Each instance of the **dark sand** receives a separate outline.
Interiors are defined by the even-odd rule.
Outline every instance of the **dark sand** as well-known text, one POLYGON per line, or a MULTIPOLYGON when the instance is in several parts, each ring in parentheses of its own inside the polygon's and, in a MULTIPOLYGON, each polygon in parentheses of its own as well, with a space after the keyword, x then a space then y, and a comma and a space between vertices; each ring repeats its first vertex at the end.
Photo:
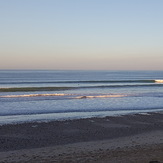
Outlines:
POLYGON ((32 163, 38 162, 47 163, 57 162, 60 163, 73 162, 78 163, 78 162, 121 163, 149 163, 149 161, 158 161, 163 163, 163 113, 150 113, 148 114, 142 114, 126 115, 117 117, 95 118, 75 120, 59 121, 36 123, 27 123, 11 125, 6 125, 0 126, 0 163, 14 162, 21 163, 27 162, 32 163))

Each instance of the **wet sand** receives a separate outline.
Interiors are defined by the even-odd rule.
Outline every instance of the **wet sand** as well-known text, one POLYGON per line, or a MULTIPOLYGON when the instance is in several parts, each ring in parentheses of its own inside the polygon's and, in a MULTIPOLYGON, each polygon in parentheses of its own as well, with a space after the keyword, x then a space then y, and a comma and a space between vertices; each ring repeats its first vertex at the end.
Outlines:
POLYGON ((101 163, 105 162, 118 163, 148 163, 151 161, 156 161, 163 162, 163 113, 149 113, 147 114, 141 114, 127 115, 116 117, 95 118, 75 120, 59 121, 36 123, 27 123, 11 125, 6 125, 0 126, 0 162, 13 162, 22 163, 26 162, 33 163, 37 162, 48 163, 56 162, 60 163, 73 162, 97 162, 101 163))

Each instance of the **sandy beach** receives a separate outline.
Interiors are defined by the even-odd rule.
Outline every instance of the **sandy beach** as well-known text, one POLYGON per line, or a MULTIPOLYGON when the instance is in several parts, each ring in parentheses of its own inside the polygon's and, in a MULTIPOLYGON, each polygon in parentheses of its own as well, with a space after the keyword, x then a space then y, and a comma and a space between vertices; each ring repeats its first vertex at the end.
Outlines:
POLYGON ((151 113, 145 114, 136 114, 113 117, 81 119, 77 120, 56 121, 36 123, 26 123, 0 126, 0 162, 9 163, 22 163, 26 162, 33 163, 50 163, 54 162, 58 163, 75 162, 73 163, 83 162, 116 163, 149 163, 150 161, 163 163, 163 113, 151 113))

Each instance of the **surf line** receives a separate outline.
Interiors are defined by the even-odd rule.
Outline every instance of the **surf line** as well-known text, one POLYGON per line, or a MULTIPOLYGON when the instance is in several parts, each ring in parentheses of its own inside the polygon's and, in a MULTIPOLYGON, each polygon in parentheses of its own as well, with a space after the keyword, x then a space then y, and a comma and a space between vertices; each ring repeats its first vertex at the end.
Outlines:
POLYGON ((163 83, 163 80, 155 80, 156 83, 163 83))
POLYGON ((46 96, 69 96, 73 94, 26 94, 24 95, 10 95, 0 96, 2 98, 12 98, 25 97, 33 97, 46 96))
POLYGON ((108 98, 121 97, 125 97, 128 95, 99 95, 95 96, 83 96, 73 97, 76 99, 80 99, 93 98, 108 98))

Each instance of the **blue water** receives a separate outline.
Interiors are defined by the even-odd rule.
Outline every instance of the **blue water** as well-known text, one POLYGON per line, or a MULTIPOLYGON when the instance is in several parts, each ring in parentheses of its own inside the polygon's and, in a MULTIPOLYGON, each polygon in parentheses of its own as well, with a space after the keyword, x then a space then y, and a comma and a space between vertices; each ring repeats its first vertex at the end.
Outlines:
POLYGON ((0 70, 0 124, 11 123, 17 123, 29 121, 39 121, 78 118, 84 118, 96 116, 99 117, 103 116, 127 114, 128 113, 134 113, 154 111, 163 111, 163 71, 22 71, 4 71, 0 70))

